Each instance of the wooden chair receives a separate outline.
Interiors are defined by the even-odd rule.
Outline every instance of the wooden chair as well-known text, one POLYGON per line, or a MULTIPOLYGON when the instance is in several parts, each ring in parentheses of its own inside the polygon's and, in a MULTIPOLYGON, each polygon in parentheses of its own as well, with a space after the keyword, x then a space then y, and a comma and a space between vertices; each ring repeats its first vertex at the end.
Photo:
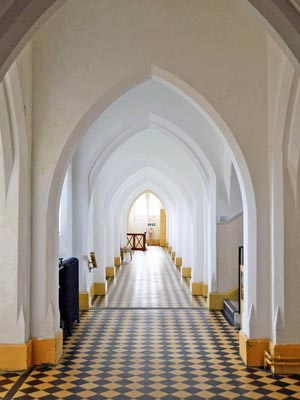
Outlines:
POLYGON ((131 247, 127 246, 122 247, 120 248, 121 258, 123 260, 127 253, 128 254, 130 255, 130 260, 132 260, 132 251, 131 247))

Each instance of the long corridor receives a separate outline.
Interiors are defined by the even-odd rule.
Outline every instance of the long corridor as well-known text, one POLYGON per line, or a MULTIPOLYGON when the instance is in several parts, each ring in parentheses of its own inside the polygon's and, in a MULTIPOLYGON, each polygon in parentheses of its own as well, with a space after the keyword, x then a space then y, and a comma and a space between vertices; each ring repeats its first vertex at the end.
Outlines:
POLYGON ((165 249, 157 247, 149 247, 147 253, 135 252, 132 262, 124 262, 118 271, 115 279, 110 281, 107 296, 94 298, 93 307, 89 310, 81 313, 81 322, 74 327, 72 336, 65 338, 63 359, 58 365, 35 367, 23 375, 5 374, 0 377, 0 395, 4 399, 116 399, 120 400, 133 399, 283 399, 300 398, 300 383, 297 377, 272 376, 270 372, 260 369, 249 369, 244 366, 238 354, 238 331, 227 323, 220 312, 207 311, 205 300, 201 297, 192 297, 189 292, 189 282, 181 278, 179 269, 174 265, 165 249))
POLYGON ((147 252, 136 251, 134 255, 133 262, 128 262, 126 258, 119 270, 115 279, 109 283, 109 290, 107 296, 97 300, 96 305, 102 307, 133 308, 184 308, 199 307, 205 304, 203 298, 199 296, 191 296, 189 289, 189 281, 181 278, 179 272, 171 261, 166 249, 156 246, 149 246, 147 252))

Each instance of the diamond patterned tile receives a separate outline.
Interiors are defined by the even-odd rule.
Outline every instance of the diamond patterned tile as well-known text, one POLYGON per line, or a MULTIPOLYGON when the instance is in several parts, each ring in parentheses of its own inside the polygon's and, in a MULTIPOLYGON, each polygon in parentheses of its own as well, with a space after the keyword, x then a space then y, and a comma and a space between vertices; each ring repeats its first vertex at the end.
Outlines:
POLYGON ((12 388, 18 380, 20 378, 20 374, 14 373, 2 373, 4 374, 0 374, 0 399, 3 399, 12 388))
MULTIPOLYGON (((212 312, 205 308, 205 299, 195 300, 190 296, 187 284, 180 278, 178 269, 167 258, 159 261, 160 276, 169 281, 167 292, 162 294, 160 299, 151 300, 151 290, 155 299, 158 292, 149 286, 143 288, 147 296, 141 304, 148 304, 147 308, 137 307, 139 298, 142 294, 139 290, 135 297, 131 298, 132 283, 128 282, 129 291, 124 283, 128 279, 134 280, 133 270, 145 268, 141 261, 147 261, 147 257, 134 255, 132 263, 125 265, 119 269, 117 284, 110 287, 110 297, 106 302, 99 298, 92 309, 82 313, 80 323, 74 327, 73 335, 65 338, 64 347, 64 357, 57 366, 43 366, 34 368, 26 377, 17 375, 0 375, 0 398, 11 399, 64 399, 68 400, 85 399, 114 399, 118 400, 135 399, 147 400, 152 399, 295 399, 300 398, 300 382, 298 377, 273 376, 268 370, 246 368, 239 357, 238 346, 238 331, 227 323, 220 312, 212 312)), ((158 282, 158 269, 151 272, 141 272, 142 279, 153 272, 155 289, 158 282)))

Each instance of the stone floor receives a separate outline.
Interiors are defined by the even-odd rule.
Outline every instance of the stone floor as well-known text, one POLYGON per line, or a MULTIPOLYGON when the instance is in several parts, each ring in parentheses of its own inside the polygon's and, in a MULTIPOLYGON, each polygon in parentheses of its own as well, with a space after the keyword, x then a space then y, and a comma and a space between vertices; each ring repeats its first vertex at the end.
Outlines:
POLYGON ((122 264, 114 280, 110 280, 108 295, 102 298, 94 298, 93 308, 81 314, 81 322, 75 326, 71 337, 65 338, 63 360, 56 366, 35 367, 23 375, 5 374, 0 379, 0 395, 4 399, 140 399, 285 399, 300 398, 300 384, 299 377, 274 376, 268 371, 261 369, 249 369, 244 366, 238 354, 238 331, 225 321, 221 313, 208 311, 203 298, 192 297, 189 293, 189 281, 181 279, 179 269, 174 266, 165 250, 152 247, 145 253, 135 253, 132 262, 122 264))

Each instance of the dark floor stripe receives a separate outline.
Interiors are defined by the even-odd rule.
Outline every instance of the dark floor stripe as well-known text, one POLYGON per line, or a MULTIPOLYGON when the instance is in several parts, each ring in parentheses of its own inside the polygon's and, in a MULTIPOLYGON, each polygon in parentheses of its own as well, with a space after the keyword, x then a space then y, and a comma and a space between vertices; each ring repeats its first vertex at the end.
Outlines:
POLYGON ((29 377, 31 373, 34 369, 34 367, 31 367, 31 368, 20 376, 20 377, 6 394, 3 398, 3 400, 10 400, 14 398, 14 396, 18 391, 27 378, 29 377))

